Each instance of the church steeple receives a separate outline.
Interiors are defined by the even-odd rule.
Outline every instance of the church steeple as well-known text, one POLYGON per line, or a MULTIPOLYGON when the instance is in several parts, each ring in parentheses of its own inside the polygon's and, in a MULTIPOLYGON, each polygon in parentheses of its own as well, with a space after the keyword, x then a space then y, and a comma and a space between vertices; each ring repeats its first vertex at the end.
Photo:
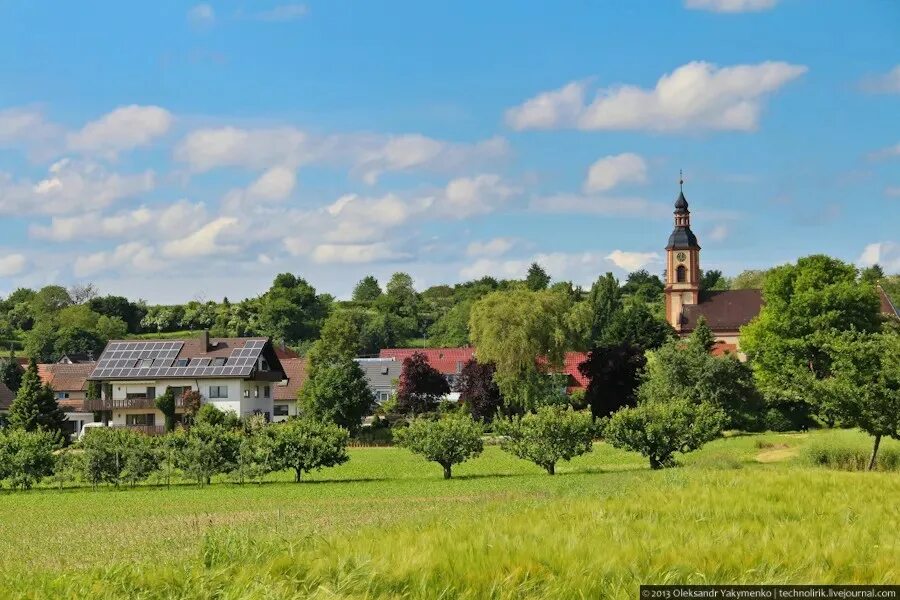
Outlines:
POLYGON ((679 193, 674 206, 674 228, 666 247, 667 258, 665 295, 667 320, 677 330, 681 330, 683 306, 699 303, 699 282, 700 278, 699 259, 700 246, 695 235, 690 228, 690 212, 683 191, 683 176, 680 172, 679 185, 679 193))

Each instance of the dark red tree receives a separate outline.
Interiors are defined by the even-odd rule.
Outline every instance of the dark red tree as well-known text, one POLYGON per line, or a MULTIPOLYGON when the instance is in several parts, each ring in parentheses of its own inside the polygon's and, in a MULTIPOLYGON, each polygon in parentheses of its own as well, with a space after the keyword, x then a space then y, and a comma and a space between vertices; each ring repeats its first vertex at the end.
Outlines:
POLYGON ((490 422, 494 417, 502 405, 502 397, 499 389, 494 380, 495 366, 490 363, 482 364, 473 358, 465 363, 457 379, 457 389, 460 393, 460 400, 469 410, 473 418, 485 422, 490 422))
POLYGON ((397 393, 397 411, 402 414, 410 414, 415 415, 435 410, 438 402, 442 397, 450 392, 450 388, 446 379, 442 374, 431 366, 425 354, 417 352, 404 360, 397 393))
POLYGON ((646 364, 646 358, 643 349, 628 343, 602 345, 593 349, 586 360, 579 365, 579 370, 589 381, 584 400, 591 406, 592 415, 596 418, 608 416, 623 407, 636 405, 636 391, 639 384, 641 374, 646 364))

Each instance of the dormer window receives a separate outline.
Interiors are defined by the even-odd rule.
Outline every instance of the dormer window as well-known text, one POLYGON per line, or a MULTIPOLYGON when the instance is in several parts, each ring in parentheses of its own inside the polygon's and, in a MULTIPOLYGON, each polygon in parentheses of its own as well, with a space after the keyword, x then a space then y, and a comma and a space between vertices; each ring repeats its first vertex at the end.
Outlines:
POLYGON ((223 357, 216 357, 212 362, 212 366, 223 366, 226 364, 227 358, 223 357))
POLYGON ((137 361, 135 368, 150 368, 153 363, 153 358, 145 358, 137 361))
POLYGON ((180 358, 182 359, 177 359, 174 364, 175 367, 185 367, 189 365, 189 359, 185 358, 180 358))
POLYGON ((260 358, 259 363, 259 369, 262 371, 268 371, 269 369, 269 365, 266 359, 264 358, 260 358))

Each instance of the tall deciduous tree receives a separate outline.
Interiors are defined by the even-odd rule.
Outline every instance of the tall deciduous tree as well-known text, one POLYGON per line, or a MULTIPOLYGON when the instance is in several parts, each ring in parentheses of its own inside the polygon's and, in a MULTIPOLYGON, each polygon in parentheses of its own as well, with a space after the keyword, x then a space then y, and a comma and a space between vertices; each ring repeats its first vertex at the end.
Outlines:
POLYGON ((23 376, 21 385, 9 410, 9 423, 11 427, 24 429, 28 431, 45 430, 61 439, 67 418, 57 403, 54 392, 49 386, 42 384, 35 361, 32 360, 23 376))
POLYGON ((457 384, 460 394, 459 400, 469 411, 474 419, 484 422, 490 422, 501 408, 503 400, 499 388, 494 380, 495 366, 489 363, 483 364, 472 358, 465 363, 457 379, 457 384))
POLYGON ((397 410, 402 414, 416 415, 434 410, 442 397, 450 392, 450 388, 445 377, 430 364, 425 354, 417 352, 404 360, 397 392, 397 410))
POLYGON ((372 302, 376 300, 382 295, 382 291, 378 282, 374 276, 368 275, 358 282, 353 291, 352 295, 352 299, 357 302, 372 302))
POLYGON ((310 379, 304 389, 302 396, 304 414, 339 425, 352 433, 359 429, 363 417, 369 413, 373 403, 373 393, 369 387, 364 373, 357 362, 349 358, 343 358, 318 368, 314 379, 310 379))
POLYGON ((812 412, 819 412, 823 407, 816 392, 816 383, 828 375, 832 358, 825 348, 828 332, 850 331, 874 332, 880 329, 879 302, 873 287, 857 281, 857 268, 827 256, 817 255, 799 259, 796 264, 777 267, 767 273, 763 290, 764 305, 758 317, 741 330, 741 348, 750 358, 759 386, 773 405, 800 405, 812 412))
POLYGON ((589 381, 584 398, 589 405, 594 418, 606 417, 623 407, 636 405, 637 399, 636 391, 641 379, 642 372, 646 364, 645 352, 640 348, 629 343, 598 346, 590 352, 587 359, 579 365, 579 370, 589 381))
POLYGON ((261 299, 259 314, 259 328, 277 341, 292 343, 303 340, 314 339, 318 334, 327 310, 326 302, 316 294, 316 290, 303 279, 284 272, 276 277, 271 288, 261 299))

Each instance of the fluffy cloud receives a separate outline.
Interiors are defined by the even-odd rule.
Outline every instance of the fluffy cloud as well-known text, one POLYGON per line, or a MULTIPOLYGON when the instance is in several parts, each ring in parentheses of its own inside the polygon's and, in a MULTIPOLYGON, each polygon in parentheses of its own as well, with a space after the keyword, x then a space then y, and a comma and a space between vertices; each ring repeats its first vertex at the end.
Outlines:
POLYGON ((691 62, 660 78, 653 89, 644 89, 631 85, 620 85, 600 90, 591 104, 584 104, 584 83, 574 83, 556 91, 542 94, 507 112, 507 122, 516 129, 543 129, 572 127, 584 130, 641 130, 673 132, 689 129, 752 131, 757 128, 765 98, 807 71, 807 67, 783 62, 765 62, 753 65, 739 65, 720 68, 708 62, 691 62))
POLYGON ((269 200, 283 200, 293 192, 296 184, 296 175, 293 170, 283 167, 273 167, 262 174, 247 190, 251 196, 269 200))
POLYGON ((610 261, 618 267, 626 271, 633 271, 641 269, 652 263, 659 262, 661 259, 659 254, 654 252, 648 252, 644 253, 638 252, 632 252, 615 250, 609 254, 605 258, 610 261))
POLYGON ((732 13, 755 12, 767 10, 773 8, 777 4, 778 0, 685 0, 684 4, 686 8, 694 10, 703 10, 722 13, 732 13))
POLYGON ((104 208, 121 199, 136 196, 152 189, 156 181, 153 171, 125 175, 109 172, 98 163, 74 161, 62 159, 51 166, 46 177, 36 182, 15 180, 8 174, 0 173, 0 214, 67 214, 104 208))
POLYGON ((449 182, 440 198, 436 201, 436 207, 442 214, 461 219, 477 215, 491 213, 501 207, 520 191, 506 184, 499 175, 487 174, 474 177, 459 178, 449 182))
POLYGON ((72 151, 93 152, 112 154, 146 145, 167 132, 172 125, 173 117, 167 110, 156 106, 147 106, 131 105, 118 108, 96 120, 86 124, 81 130, 68 135, 68 146, 72 151))
POLYGON ((858 260, 859 263, 865 266, 870 266, 876 263, 883 267, 885 271, 890 273, 900 271, 900 243, 890 242, 878 242, 867 245, 858 260))
POLYGON ((478 241, 472 242, 467 246, 466 252, 467 256, 474 257, 495 257, 504 255, 513 248, 514 242, 511 238, 496 238, 483 242, 478 241))
POLYGON ((900 65, 897 65, 888 72, 882 75, 867 78, 863 80, 862 85, 863 89, 872 93, 886 93, 891 94, 900 93, 900 65))
POLYGON ((24 255, 20 254, 10 254, 6 255, 0 255, 0 277, 7 277, 17 275, 22 272, 25 268, 27 261, 24 255))
POLYGON ((898 144, 881 149, 876 151, 869 154, 869 159, 876 160, 890 158, 900 156, 900 142, 898 144))
POLYGON ((33 224, 29 229, 30 237, 59 242, 83 239, 89 236, 113 238, 123 237, 147 239, 161 238, 172 238, 189 233, 196 223, 206 220, 206 211, 203 204, 192 204, 182 201, 164 207, 154 208, 142 207, 106 216, 95 212, 69 217, 53 217, 49 226, 33 224))
POLYGON ((31 145, 48 142, 61 134, 61 128, 47 121, 40 111, 30 108, 12 108, 0 110, 0 146, 15 146, 19 144, 31 145))
POLYGON ((396 261, 411 258, 409 254, 404 253, 394 250, 386 241, 368 244, 322 244, 315 247, 312 254, 313 260, 317 263, 335 263, 356 264, 369 263, 379 261, 396 261))
POLYGON ((729 231, 728 225, 720 224, 712 228, 709 232, 705 237, 710 240, 715 242, 719 242, 723 241, 728 237, 729 231))
POLYGON ((459 275, 464 279, 475 279, 486 276, 509 278, 523 278, 532 262, 538 263, 553 277, 554 281, 571 281, 578 285, 590 286, 596 278, 598 273, 609 269, 612 263, 605 257, 595 252, 571 253, 555 252, 536 254, 527 259, 511 259, 503 260, 483 258, 465 266, 460 270, 459 275))
POLYGON ((234 240, 229 240, 229 243, 220 243, 220 237, 235 233, 238 228, 238 219, 231 217, 220 217, 204 225, 195 231, 184 237, 170 241, 164 244, 162 248, 164 255, 171 258, 194 258, 219 254, 231 253, 239 250, 234 240))
POLYGON ((606 156, 593 163, 589 169, 584 186, 586 192, 607 191, 623 183, 644 183, 647 179, 647 165, 642 157, 633 153, 624 153, 618 155, 606 156))
POLYGON ((190 23, 196 26, 207 26, 213 24, 215 20, 215 12, 212 6, 206 2, 195 6, 190 9, 187 14, 187 18, 190 23))
POLYGON ((73 267, 73 272, 76 277, 84 277, 94 275, 101 272, 116 269, 126 269, 141 272, 153 272, 162 269, 165 263, 157 258, 154 251, 151 247, 139 242, 130 242, 118 246, 111 251, 103 251, 76 258, 73 267))
POLYGON ((900 186, 887 186, 884 191, 885 195, 891 197, 900 197, 900 186))
POLYGON ((638 197, 611 197, 599 195, 594 196, 590 195, 559 194, 551 196, 537 197, 531 201, 529 207, 531 211, 547 213, 582 214, 606 216, 645 218, 658 218, 671 215, 671 206, 646 200, 638 197))
POLYGON ((508 152, 508 144, 504 138, 492 138, 471 144, 447 142, 416 134, 389 136, 369 134, 340 134, 317 136, 292 127, 247 129, 232 127, 198 129, 187 135, 177 146, 174 153, 176 160, 185 163, 196 173, 223 167, 240 167, 252 169, 265 169, 279 165, 293 168, 312 163, 346 165, 367 183, 375 183, 384 173, 419 169, 446 172, 504 157, 508 152))

